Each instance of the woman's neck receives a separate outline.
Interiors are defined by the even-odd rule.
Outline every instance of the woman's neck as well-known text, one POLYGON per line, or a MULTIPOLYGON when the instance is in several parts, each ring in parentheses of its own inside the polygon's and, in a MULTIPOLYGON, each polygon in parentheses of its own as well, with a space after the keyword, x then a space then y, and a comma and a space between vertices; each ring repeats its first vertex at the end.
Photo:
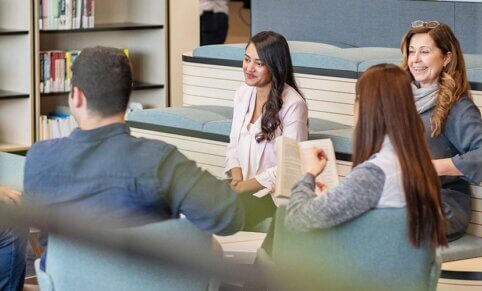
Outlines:
POLYGON ((261 87, 257 87, 256 90, 256 99, 258 103, 263 104, 268 100, 271 89, 271 84, 268 84, 268 85, 261 87))

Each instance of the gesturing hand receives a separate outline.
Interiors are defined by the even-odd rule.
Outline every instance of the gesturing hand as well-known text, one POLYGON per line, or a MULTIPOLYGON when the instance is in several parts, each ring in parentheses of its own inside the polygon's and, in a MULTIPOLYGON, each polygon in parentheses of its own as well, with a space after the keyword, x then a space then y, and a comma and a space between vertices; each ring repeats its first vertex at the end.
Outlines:
POLYGON ((318 176, 322 172, 326 165, 328 159, 324 151, 321 148, 313 147, 312 148, 300 149, 300 160, 303 174, 308 173, 313 174, 311 175, 318 176))
POLYGON ((22 199, 22 195, 21 192, 8 188, 4 187, 0 187, 0 202, 3 203, 10 205, 17 205, 21 204, 22 199))

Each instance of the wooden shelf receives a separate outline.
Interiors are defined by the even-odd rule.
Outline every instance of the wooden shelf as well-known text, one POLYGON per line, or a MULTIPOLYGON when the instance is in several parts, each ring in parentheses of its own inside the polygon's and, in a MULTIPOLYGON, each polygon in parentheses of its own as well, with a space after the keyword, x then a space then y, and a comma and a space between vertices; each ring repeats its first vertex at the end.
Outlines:
POLYGON ((25 98, 29 98, 29 94, 25 93, 15 92, 11 91, 3 90, 0 89, 0 100, 5 99, 12 99, 25 98))
POLYGON ((22 30, 8 29, 0 28, 0 36, 3 35, 28 35, 29 33, 30 32, 26 30, 22 30))
POLYGON ((138 23, 126 22, 124 23, 102 23, 96 24, 94 28, 67 29, 43 30, 40 31, 41 34, 65 33, 79 33, 92 32, 115 31, 141 30, 159 29, 163 29, 165 27, 162 25, 148 24, 138 23))
POLYGON ((29 149, 29 146, 25 145, 18 145, 1 142, 0 143, 0 151, 3 152, 11 152, 24 151, 29 149))
MULTIPOLYGON (((164 85, 163 84, 159 84, 144 82, 135 81, 133 85, 133 90, 136 91, 140 90, 159 89, 163 89, 164 87, 164 85)), ((45 93, 41 93, 41 96, 55 96, 64 95, 69 93, 69 91, 64 91, 62 92, 55 92, 45 93)))

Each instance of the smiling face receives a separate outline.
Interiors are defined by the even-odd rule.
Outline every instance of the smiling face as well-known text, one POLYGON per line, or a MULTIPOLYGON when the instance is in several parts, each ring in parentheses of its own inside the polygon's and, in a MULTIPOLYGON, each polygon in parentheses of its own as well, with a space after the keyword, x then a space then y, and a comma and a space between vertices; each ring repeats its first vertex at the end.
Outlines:
POLYGON ((260 88, 265 87, 271 83, 271 77, 269 71, 267 67, 259 58, 255 45, 251 42, 246 49, 245 54, 243 61, 243 70, 245 78, 245 83, 250 86, 254 86, 260 88))
POLYGON ((425 87, 433 85, 438 81, 444 66, 450 62, 452 53, 448 52, 445 56, 440 49, 436 45, 431 36, 427 33, 421 33, 417 34, 414 34, 410 40, 408 52, 408 67, 415 81, 419 82, 421 87, 425 87))

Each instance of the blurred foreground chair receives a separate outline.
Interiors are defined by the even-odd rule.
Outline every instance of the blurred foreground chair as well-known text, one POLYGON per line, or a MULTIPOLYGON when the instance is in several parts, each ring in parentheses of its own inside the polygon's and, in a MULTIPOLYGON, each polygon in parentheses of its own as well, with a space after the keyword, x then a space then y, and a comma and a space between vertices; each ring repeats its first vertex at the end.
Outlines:
MULTIPOLYGON (((49 241, 46 268, 45 272, 39 269, 39 260, 36 261, 35 266, 41 291, 60 291, 64 290, 77 291, 101 290, 105 291, 140 290, 144 291, 157 290, 216 290, 217 286, 208 274, 197 274, 161 261, 155 262, 147 261, 119 252, 115 252, 84 244, 56 235, 49 235, 49 241)), ((159 242, 159 248, 165 247, 163 242, 168 241, 169 246, 178 240, 180 249, 171 249, 174 254, 187 245, 192 245, 198 254, 214 253, 214 241, 211 235, 202 232, 185 219, 174 219, 138 227, 123 229, 119 231, 135 235, 139 248, 143 248, 144 242, 149 241, 159 242)))
MULTIPOLYGON (((23 177, 25 161, 25 157, 20 155, 12 154, 10 153, 0 152, 0 186, 11 188, 21 192, 23 191, 23 177)), ((29 242, 35 254, 36 258, 40 257, 42 253, 42 248, 38 240, 38 231, 31 228, 29 236, 29 242)))
POLYGON ((307 233, 296 233, 288 231, 284 226, 286 207, 280 207, 276 215, 276 220, 272 259, 262 248, 258 252, 258 262, 274 283, 269 290, 429 290, 435 290, 440 272, 440 263, 434 248, 426 246, 415 248, 408 241, 406 209, 374 209, 351 221, 329 229, 312 231, 307 233))

